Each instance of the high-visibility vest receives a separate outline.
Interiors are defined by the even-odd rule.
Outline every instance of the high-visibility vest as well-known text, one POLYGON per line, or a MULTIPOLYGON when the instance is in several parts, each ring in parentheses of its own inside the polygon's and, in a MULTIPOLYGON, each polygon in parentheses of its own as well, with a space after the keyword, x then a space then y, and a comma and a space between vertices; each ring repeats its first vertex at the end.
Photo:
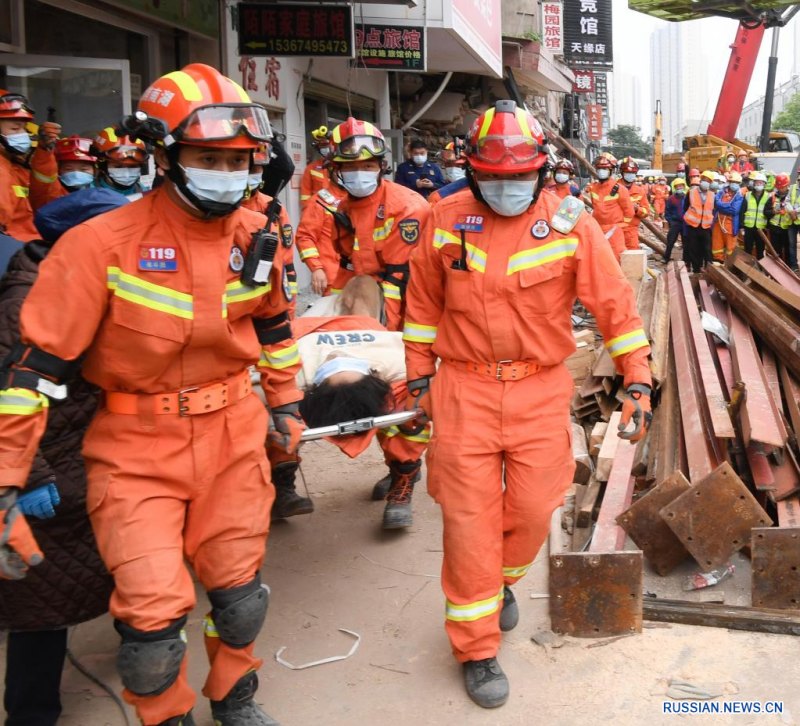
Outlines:
POLYGON ((796 183, 791 186, 789 193, 789 197, 790 203, 797 214, 797 218, 793 222, 794 225, 800 226, 800 185, 796 183))
POLYGON ((747 195, 746 206, 743 223, 743 226, 747 228, 765 229, 767 225, 767 220, 764 214, 764 210, 769 196, 766 192, 762 193, 761 199, 757 201, 754 192, 747 195))
POLYGON ((700 188, 694 187, 689 190, 689 206, 685 213, 684 218, 685 223, 691 227, 709 229, 713 223, 715 196, 711 191, 706 192, 706 197, 704 202, 702 198, 700 188))
POLYGON ((774 192, 772 196, 773 202, 773 208, 776 213, 771 218, 769 221, 770 226, 782 229, 787 229, 792 226, 793 220, 788 212, 783 214, 778 214, 781 204, 784 203, 789 206, 791 203, 789 194, 781 200, 777 196, 774 192))

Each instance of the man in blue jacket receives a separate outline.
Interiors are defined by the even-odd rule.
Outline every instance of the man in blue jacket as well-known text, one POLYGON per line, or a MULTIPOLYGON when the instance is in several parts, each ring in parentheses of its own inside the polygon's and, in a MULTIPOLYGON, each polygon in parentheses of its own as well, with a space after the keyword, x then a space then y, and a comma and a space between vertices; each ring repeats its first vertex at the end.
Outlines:
POLYGON ((439 167, 428 160, 428 154, 425 142, 420 139, 414 139, 409 144, 410 159, 400 164, 397 169, 395 176, 395 182, 415 191, 427 199, 429 195, 446 184, 444 177, 439 167))
POLYGON ((667 243, 665 253, 665 263, 670 261, 673 248, 678 238, 681 237, 684 253, 684 261, 686 257, 685 246, 683 242, 684 231, 683 227, 684 207, 685 198, 687 187, 686 181, 680 177, 676 177, 672 183, 672 193, 666 201, 665 208, 665 218, 668 224, 667 243))

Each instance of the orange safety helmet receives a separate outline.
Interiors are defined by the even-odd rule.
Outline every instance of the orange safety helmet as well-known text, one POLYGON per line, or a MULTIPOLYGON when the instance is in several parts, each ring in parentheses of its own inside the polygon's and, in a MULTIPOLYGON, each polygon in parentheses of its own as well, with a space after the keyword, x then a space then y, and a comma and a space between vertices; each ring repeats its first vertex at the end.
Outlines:
POLYGON ((271 139, 272 133, 266 109, 253 102, 241 86, 212 67, 204 64, 195 63, 162 76, 146 89, 140 99, 137 112, 123 121, 126 132, 132 132, 136 138, 143 138, 159 143, 168 148, 177 143, 207 147, 254 149, 271 139))
POLYGON ((560 169, 566 170, 569 174, 574 174, 575 170, 574 164, 570 160, 561 158, 557 162, 554 166, 553 169, 554 172, 560 169))
POLYGON ((465 152, 465 144, 462 138, 456 138, 455 141, 448 142, 442 152, 442 159, 446 166, 462 166, 466 163, 465 152))
POLYGON ((57 140, 54 147, 54 153, 57 163, 61 163, 74 161, 79 162, 96 163, 98 159, 93 152, 91 139, 81 137, 73 135, 68 137, 57 140))
POLYGON ((0 119, 14 119, 33 120, 35 112, 29 103, 26 97, 20 94, 0 89, 0 119))
POLYGON ((253 153, 252 164, 258 166, 265 166, 269 164, 270 159, 269 146, 267 143, 258 147, 253 153))
POLYGON ((613 156, 605 152, 594 161, 594 165, 595 169, 599 169, 604 168, 612 170, 616 167, 616 161, 613 156))
POLYGON ((112 127, 105 127, 95 138, 93 144, 93 151, 101 161, 112 161, 123 166, 132 167, 142 166, 147 160, 148 154, 146 146, 141 140, 134 139, 112 127))
POLYGON ((547 160, 547 153, 543 150, 544 134, 538 121, 527 111, 521 108, 512 100, 501 100, 476 119, 467 135, 467 159, 471 167, 476 171, 499 174, 521 174, 540 169, 547 160))
POLYGON ((779 173, 775 178, 774 183, 774 187, 779 190, 788 189, 790 182, 790 178, 788 174, 784 173, 779 173))
MULTIPOLYGON (((627 156, 620 160, 619 165, 620 171, 623 173, 635 173, 639 171, 639 166, 633 157, 627 156)), ((648 179, 652 179, 652 177, 648 177, 648 179)))
POLYGON ((383 157, 387 150, 385 139, 380 129, 369 122, 359 120, 349 116, 348 119, 335 127, 330 135, 333 146, 332 161, 340 163, 345 163, 383 157))

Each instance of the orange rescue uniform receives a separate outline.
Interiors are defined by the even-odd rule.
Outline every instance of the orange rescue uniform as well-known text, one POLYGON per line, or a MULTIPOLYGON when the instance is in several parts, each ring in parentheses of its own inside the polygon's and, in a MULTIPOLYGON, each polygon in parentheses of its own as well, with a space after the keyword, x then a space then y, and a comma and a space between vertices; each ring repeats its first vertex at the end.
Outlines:
POLYGON ((33 220, 33 211, 29 200, 30 188, 30 172, 27 167, 13 162, 4 154, 0 153, 0 231, 20 241, 26 242, 40 237, 33 220))
POLYGON ((572 196, 572 186, 570 182, 562 184, 554 183, 549 184, 545 189, 549 192, 555 194, 559 199, 563 199, 569 196, 572 196))
POLYGON ((300 258, 312 272, 321 269, 325 272, 328 282, 325 294, 330 294, 332 284, 339 272, 339 257, 332 240, 335 233, 334 217, 327 209, 337 209, 346 192, 332 184, 329 188, 320 190, 314 194, 304 209, 296 233, 296 241, 300 258))
POLYGON ((608 239, 615 256, 619 262, 622 253, 626 248, 624 231, 635 215, 633 205, 629 193, 620 180, 613 178, 603 181, 598 180, 588 185, 585 191, 589 198, 592 208, 592 215, 599 224, 604 233, 614 230, 608 239))
POLYGON ((653 208, 656 215, 663 219, 665 212, 666 199, 670 196, 670 192, 669 188, 666 184, 660 183, 655 185, 654 186, 652 191, 653 203, 653 208))
POLYGON ((334 245, 341 257, 340 268, 333 286, 334 292, 340 291, 352 276, 366 274, 380 282, 383 291, 387 329, 391 331, 402 330, 405 290, 408 278, 409 257, 418 244, 431 215, 431 208, 425 198, 413 191, 393 182, 381 180, 377 190, 368 197, 360 198, 349 196, 340 203, 339 210, 347 214, 355 230, 354 236, 337 226, 334 231, 334 245))
POLYGON ((58 173, 58 166, 54 152, 37 147, 30 158, 31 173, 30 200, 33 211, 37 210, 49 202, 68 194, 68 190, 61 184, 58 173))
POLYGON ((551 513, 561 503, 574 471, 568 406, 575 386, 563 362, 575 349, 570 313, 577 296, 594 313, 618 372, 624 374, 625 384, 650 382, 648 341, 631 291, 597 223, 582 212, 571 231, 561 234, 554 229, 554 216, 564 201, 545 193, 524 213, 511 218, 497 215, 467 190, 440 202, 433 211, 433 220, 412 260, 404 334, 408 380, 432 375, 431 404, 434 429, 427 457, 429 492, 442 507, 444 530, 442 584, 446 599, 446 628, 455 656, 460 662, 495 657, 500 641, 499 618, 504 588, 525 575, 547 535, 551 513), (468 270, 459 269, 462 233, 466 242, 468 270))
MULTIPOLYGON (((721 212, 715 205, 716 213, 712 228, 712 238, 711 242, 713 259, 724 262, 725 254, 731 255, 738 244, 738 235, 733 233, 734 226, 732 216, 721 212)), ((722 193, 722 201, 727 204, 733 199, 738 192, 733 192, 727 187, 722 193)))
POLYGON ((327 168, 324 160, 320 159, 311 163, 306 166, 301 179, 300 194, 300 200, 301 210, 305 209, 314 194, 321 189, 330 187, 330 180, 327 168))
MULTIPOLYGON (((274 408, 300 399, 295 380, 300 358, 284 318, 289 307, 283 246, 279 247, 268 285, 252 288, 243 284, 234 269, 250 245, 252 233, 264 225, 264 216, 241 208, 223 219, 201 220, 176 207, 163 187, 140 200, 78 226, 64 235, 46 260, 21 312, 21 340, 67 361, 83 355, 82 375, 105 391, 104 401, 85 437, 83 450, 88 474, 87 505, 101 554, 116 583, 109 607, 113 616, 134 629, 150 632, 166 628, 190 612, 196 603, 193 581, 183 561, 188 560, 206 591, 225 590, 253 582, 262 564, 274 492, 264 448, 268 414, 250 388, 248 366, 258 364, 267 401, 274 408), (287 333, 278 341, 272 322, 282 320, 287 333), (261 321, 264 345, 256 331, 257 319, 261 321), (188 415, 176 413, 186 405, 188 415)), ((0 393, 0 486, 24 483, 46 416, 46 398, 27 389, 11 388, 0 393), (9 396, 18 403, 10 409, 1 405, 9 396)), ((261 666, 252 645, 235 649, 220 640, 210 616, 206 620, 206 643, 211 667, 203 692, 209 699, 222 700, 241 676, 261 666)), ((145 725, 191 710, 196 698, 186 679, 186 660, 176 681, 158 696, 141 696, 123 692, 145 725)))
POLYGON ((651 210, 646 187, 650 185, 641 185, 634 183, 628 185, 623 182, 623 186, 628 190, 634 211, 634 216, 624 229, 625 245, 626 249, 631 250, 639 250, 639 228, 642 218, 646 218, 650 214, 651 210))

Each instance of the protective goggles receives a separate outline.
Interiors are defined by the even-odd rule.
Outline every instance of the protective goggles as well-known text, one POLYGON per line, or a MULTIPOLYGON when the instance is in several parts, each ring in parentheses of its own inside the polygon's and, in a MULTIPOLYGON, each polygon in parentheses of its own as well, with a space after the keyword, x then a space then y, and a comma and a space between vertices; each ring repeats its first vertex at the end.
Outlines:
POLYGON ((494 164, 502 161, 509 156, 516 162, 522 163, 534 161, 540 154, 539 146, 535 139, 525 136, 487 136, 478 140, 472 154, 479 160, 494 164))
POLYGON ((129 163, 132 165, 140 165, 146 162, 148 155, 146 151, 140 147, 129 145, 124 145, 112 149, 106 153, 106 159, 120 163, 129 163))
POLYGON ((17 113, 21 111, 33 118, 35 114, 34 110, 29 104, 27 99, 20 94, 8 94, 0 98, 0 118, 10 113, 17 113))
POLYGON ((359 159, 362 151, 366 151, 373 156, 378 156, 384 153, 386 149, 385 140, 376 136, 358 135, 343 140, 338 146, 335 153, 336 156, 347 159, 359 159))
POLYGON ((253 104, 221 104, 198 108, 187 117, 173 134, 177 140, 188 143, 200 143, 208 141, 221 141, 233 139, 242 134, 248 136, 255 141, 266 142, 273 136, 267 113, 263 107, 253 104))

